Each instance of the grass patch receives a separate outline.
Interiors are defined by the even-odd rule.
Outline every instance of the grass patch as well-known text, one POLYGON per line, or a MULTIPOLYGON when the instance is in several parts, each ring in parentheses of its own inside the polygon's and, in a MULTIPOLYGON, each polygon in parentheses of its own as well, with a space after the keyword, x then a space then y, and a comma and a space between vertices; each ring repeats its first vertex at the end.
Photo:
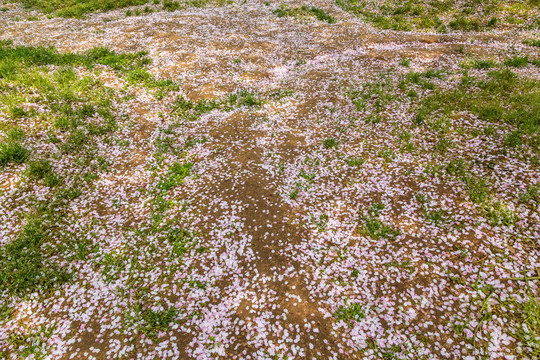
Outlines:
POLYGON ((107 160, 97 155, 97 144, 114 144, 112 134, 118 127, 118 122, 124 118, 116 112, 112 104, 117 101, 116 94, 94 78, 94 67, 99 64, 104 65, 123 74, 147 64, 144 54, 117 54, 103 48, 93 49, 81 54, 60 53, 52 48, 39 47, 13 46, 8 42, 0 42, 0 110, 7 119, 6 123, 9 130, 0 144, 0 163, 2 167, 11 163, 27 163, 19 190, 26 194, 28 222, 10 242, 0 248, 0 291, 15 296, 23 296, 28 293, 43 294, 72 279, 76 274, 71 273, 65 263, 76 256, 69 251, 78 247, 69 241, 77 241, 71 236, 66 236, 63 229, 70 202, 79 196, 107 167, 107 160), (48 143, 45 152, 32 151, 40 157, 32 158, 29 150, 22 146, 22 142, 27 139, 39 149, 43 143, 48 143), (51 188, 43 198, 36 198, 31 190, 35 182, 51 188), (75 70, 75 66, 87 67, 90 74, 81 78, 75 70), (45 110, 38 113, 32 110, 32 106, 37 106, 45 110), (31 133, 25 134, 21 128, 30 129, 31 133), (56 166, 55 161, 62 161, 62 166, 56 166), (61 173, 55 169, 68 169, 61 173), (10 123, 16 123, 19 127, 13 127, 10 123))
POLYGON ((193 101, 182 96, 178 97, 173 104, 171 113, 188 120, 194 120, 204 114, 216 110, 229 111, 235 108, 246 107, 259 107, 264 103, 257 93, 244 89, 232 93, 227 96, 220 99, 211 99, 213 100, 202 99, 197 101, 193 101))
POLYGON ((505 2, 505 4, 517 6, 500 6, 500 2, 496 0, 478 0, 456 3, 450 0, 434 1, 409 1, 385 0, 381 1, 367 0, 336 0, 336 4, 346 11, 362 18, 381 29, 387 30, 410 31, 428 30, 444 33, 450 30, 461 31, 484 31, 494 29, 500 26, 512 26, 516 27, 523 26, 533 14, 538 15, 538 8, 535 4, 516 0, 505 2), (503 16, 509 12, 511 16, 503 16))
MULTIPOLYGON (((185 0, 181 1, 171 0, 163 0, 163 9, 170 12, 187 8, 191 7, 202 8, 209 5, 218 6, 223 6, 234 2, 231 0, 185 0)), ((159 4, 159 1, 154 1, 154 4, 159 4)))
POLYGON ((8 136, 4 141, 0 142, 0 168, 4 167, 11 163, 20 164, 24 162, 29 157, 30 151, 23 146, 16 140, 13 139, 8 136))
POLYGON ((101 11, 109 11, 121 8, 133 6, 143 5, 149 2, 149 0, 22 0, 21 2, 25 8, 37 9, 45 13, 54 16, 70 18, 80 18, 89 13, 101 11))
POLYGON ((315 7, 304 5, 296 7, 291 7, 288 5, 283 3, 277 8, 272 13, 278 17, 293 17, 297 19, 308 19, 314 17, 321 21, 326 22, 330 24, 335 24, 336 22, 335 18, 328 14, 322 9, 315 7))
MULTIPOLYGON (((423 100, 416 112, 416 118, 426 119, 430 117, 445 115, 452 116, 457 112, 467 111, 486 121, 507 123, 515 126, 515 133, 509 138, 503 139, 501 145, 508 147, 514 147, 523 143, 532 147, 535 152, 540 151, 540 144, 537 140, 540 134, 540 84, 536 80, 519 77, 509 69, 499 69, 489 72, 484 79, 478 79, 465 75, 457 88, 450 90, 438 90, 423 100)), ((524 63, 526 58, 513 58, 510 63, 514 66, 519 66, 524 63)))
POLYGON ((184 179, 190 175, 191 170, 193 163, 188 162, 181 164, 175 161, 169 169, 169 170, 160 180, 157 186, 157 189, 167 191, 183 183, 184 179))
POLYGON ((30 292, 38 291, 47 291, 55 285, 63 283, 69 280, 71 276, 66 270, 55 264, 47 259, 47 252, 43 246, 48 239, 45 226, 39 219, 32 219, 23 228, 17 238, 0 249, 0 261, 3 265, 0 269, 0 292, 5 291, 11 294, 20 295, 30 292))
POLYGON ((333 149, 338 148, 339 145, 339 141, 334 138, 328 138, 323 141, 323 146, 327 149, 333 149))
POLYGON ((374 203, 368 210, 368 214, 362 218, 363 224, 361 227, 360 233, 371 237, 377 240, 381 239, 394 240, 400 235, 400 231, 392 226, 380 220, 380 212, 384 209, 384 205, 381 203, 374 203))
POLYGON ((353 327, 354 323, 360 321, 366 317, 365 309, 358 303, 353 303, 348 305, 341 305, 334 313, 334 317, 338 320, 345 321, 351 329, 353 327))
POLYGON ((536 47, 540 47, 540 40, 524 40, 523 43, 530 46, 536 47))

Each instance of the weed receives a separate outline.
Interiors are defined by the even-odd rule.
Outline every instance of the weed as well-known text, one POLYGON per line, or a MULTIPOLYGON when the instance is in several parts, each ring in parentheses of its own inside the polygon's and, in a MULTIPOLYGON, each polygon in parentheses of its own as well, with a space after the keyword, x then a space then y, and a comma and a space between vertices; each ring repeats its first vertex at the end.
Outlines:
POLYGON ((528 56, 515 56, 515 57, 505 60, 504 64, 507 66, 512 67, 523 67, 528 65, 529 64, 529 60, 528 56))
POLYGON ((399 65, 405 67, 410 67, 411 61, 410 59, 402 59, 399 61, 399 65))
POLYGON ((18 142, 10 139, 7 139, 0 143, 0 168, 4 167, 10 163, 20 164, 24 162, 29 157, 30 151, 24 147, 18 142))
POLYGON ((135 305, 134 311, 140 321, 140 325, 139 326, 142 331, 155 340, 157 339, 157 334, 162 331, 166 331, 177 315, 178 310, 174 307, 166 307, 162 306, 150 307, 145 308, 139 303, 135 305))
POLYGON ((400 231, 394 228, 390 225, 386 223, 379 219, 379 215, 380 211, 384 209, 384 205, 381 203, 374 203, 368 210, 368 215, 363 217, 364 224, 361 230, 362 234, 368 235, 377 240, 382 238, 390 240, 395 240, 400 233, 400 231))
POLYGON ((183 163, 183 164, 175 162, 170 168, 166 175, 162 177, 158 183, 157 188, 161 190, 167 191, 174 187, 179 185, 183 183, 184 179, 190 175, 192 166, 193 164, 189 162, 183 163))
POLYGON ((540 198, 540 185, 530 185, 524 192, 520 194, 519 198, 520 202, 525 203, 527 203, 532 201, 539 202, 540 198))
POLYGON ((352 157, 351 157, 347 159, 346 162, 349 166, 353 166, 354 167, 363 165, 366 161, 364 158, 352 157))
POLYGON ((354 322, 360 321, 366 317, 366 313, 364 309, 360 303, 353 303, 349 305, 345 304, 346 305, 341 305, 334 313, 334 317, 339 320, 345 321, 352 329, 354 322))
POLYGON ((518 218, 516 214, 504 203, 501 201, 496 201, 489 204, 484 205, 484 216, 489 224, 493 226, 510 226, 515 224, 518 218))
POLYGON ((329 216, 326 214, 321 214, 318 218, 318 219, 313 215, 311 215, 311 219, 314 223, 318 229, 320 231, 324 231, 326 228, 328 222, 329 216))
POLYGON ((540 47, 540 40, 524 40, 523 43, 530 46, 536 47, 540 47))
POLYGON ((46 186, 52 187, 56 186, 60 184, 60 179, 55 173, 53 169, 52 165, 49 160, 40 159, 42 160, 30 161, 27 166, 26 173, 29 178, 35 180, 42 180, 46 186))
POLYGON ((407 259, 401 262, 395 261, 388 263, 385 264, 385 266, 390 267, 395 267, 403 269, 411 273, 414 271, 414 264, 413 266, 410 259, 407 259))
POLYGON ((323 141, 323 145, 326 149, 330 149, 337 148, 339 145, 339 141, 334 138, 328 138, 323 141))
POLYGON ((490 192, 489 187, 485 179, 481 178, 477 178, 472 176, 465 176, 464 180, 466 187, 470 200, 474 203, 482 203, 486 201, 490 196, 490 192))

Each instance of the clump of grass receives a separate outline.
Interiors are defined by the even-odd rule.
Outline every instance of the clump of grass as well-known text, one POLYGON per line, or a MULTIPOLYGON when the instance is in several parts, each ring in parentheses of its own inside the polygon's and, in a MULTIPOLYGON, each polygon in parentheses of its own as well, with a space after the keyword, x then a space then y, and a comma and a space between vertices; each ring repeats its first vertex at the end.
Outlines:
POLYGON ((2 263, 0 270, 0 292, 5 291, 11 294, 20 295, 31 292, 38 291, 46 291, 55 285, 63 283, 69 280, 71 276, 66 270, 46 259, 47 252, 42 247, 48 237, 46 229, 41 220, 36 219, 32 219, 23 228, 15 240, 7 244, 0 249, 0 263, 2 263))
POLYGON ((263 104, 262 100, 258 97, 256 93, 251 92, 247 90, 240 90, 240 91, 230 94, 228 98, 228 105, 237 107, 248 106, 248 107, 255 106, 259 106, 263 104))
MULTIPOLYGON (((540 150, 538 144, 531 140, 540 132, 540 85, 536 80, 519 77, 508 68, 488 72, 487 78, 480 80, 464 75, 462 80, 467 77, 467 81, 462 81, 457 88, 450 90, 437 90, 431 95, 423 99, 417 110, 417 117, 425 120, 436 113, 438 118, 442 115, 451 116, 454 112, 467 111, 486 121, 509 123, 516 127, 516 134, 505 141, 507 146, 517 146, 521 142, 528 144, 536 151, 540 150), (521 135, 528 134, 530 138, 521 135), (500 94, 506 94, 502 98, 500 94)), ((516 60, 515 64, 524 63, 524 58, 516 60)))
POLYGON ((399 65, 405 67, 410 67, 411 61, 411 59, 402 59, 399 61, 399 65))
POLYGON ((495 60, 491 59, 476 59, 472 61, 472 64, 471 64, 474 69, 487 69, 495 67, 497 64, 497 62, 495 60))
POLYGON ((40 160, 30 161, 27 166, 26 173, 29 178, 37 181, 42 180, 46 186, 53 187, 61 183, 59 177, 55 173, 52 165, 49 160, 42 159, 40 160))
POLYGON ((157 186, 158 189, 167 191, 174 187, 179 185, 183 183, 184 179, 190 175, 191 169, 193 165, 191 162, 182 163, 175 162, 170 168, 166 175, 162 177, 157 186))
POLYGON ((211 99, 213 100, 202 99, 197 101, 193 101, 182 96, 178 97, 173 105, 171 112, 176 114, 189 120, 193 120, 205 113, 207 113, 215 109, 226 110, 230 110, 234 108, 246 106, 247 107, 254 107, 261 106, 263 102, 256 93, 244 89, 231 93, 227 97, 220 99, 211 99))
POLYGON ((516 334, 515 335, 518 340, 527 346, 527 352, 530 358, 538 358, 540 355, 540 302, 538 298, 530 295, 525 301, 525 302, 518 307, 520 311, 518 313, 521 320, 521 326, 519 326, 516 334))
POLYGON ((520 202, 525 203, 527 203, 533 201, 539 202, 540 198, 540 185, 530 185, 524 192, 520 194, 519 198, 520 202))
POLYGON ((359 166, 363 165, 366 161, 365 159, 356 157, 351 157, 347 159, 346 162, 349 166, 359 166))
MULTIPOLYGON (((357 111, 361 111, 371 104, 377 112, 382 111, 384 107, 397 99, 393 93, 394 87, 393 83, 386 79, 382 79, 364 84, 363 83, 361 89, 352 89, 348 91, 346 95, 350 98, 355 106, 357 111)), ((375 123, 379 121, 371 121, 375 123)))
POLYGON ((524 40, 523 43, 530 46, 536 47, 540 47, 540 40, 524 40))
POLYGON ((363 216, 363 224, 360 232, 363 234, 368 235, 377 240, 383 238, 381 239, 395 240, 400 234, 399 230, 384 222, 379 218, 380 212, 384 209, 384 205, 381 203, 374 203, 368 210, 367 216, 363 216))
POLYGON ((298 18, 315 16, 319 21, 324 21, 330 24, 336 23, 335 18, 328 14, 322 9, 316 7, 304 5, 297 7, 290 7, 285 4, 280 4, 280 6, 272 12, 278 17, 293 17, 298 18))
POLYGON ((333 149, 338 147, 339 145, 339 141, 334 138, 328 138, 323 141, 323 146, 327 149, 333 149))
POLYGON ((150 0, 70 0, 66 1, 58 0, 22 0, 21 2, 25 7, 30 8, 37 9, 47 14, 50 14, 54 16, 70 18, 82 18, 85 14, 98 11, 108 11, 121 8, 146 4, 150 0))
POLYGON ((507 66, 512 67, 523 67, 528 65, 529 63, 529 57, 527 56, 515 56, 515 57, 505 60, 504 64, 507 66))
POLYGON ((135 314, 135 320, 139 322, 138 327, 147 335, 156 341, 159 332, 166 331, 174 320, 178 313, 178 310, 174 307, 159 306, 151 307, 145 306, 140 302, 135 304, 133 311, 135 314))
POLYGON ((24 147, 17 141, 9 138, 0 143, 0 168, 6 166, 10 163, 20 164, 24 162, 29 157, 30 151, 24 147))
POLYGON ((437 31, 445 34, 449 29, 461 31, 484 31, 496 28, 500 25, 514 25, 527 19, 527 12, 537 12, 537 6, 531 2, 520 2, 520 7, 526 11, 514 14, 513 18, 505 16, 505 9, 500 7, 497 0, 471 1, 460 3, 456 3, 450 0, 422 2, 385 0, 377 1, 343 0, 336 0, 336 4, 345 10, 370 22, 379 29, 404 31, 423 30, 437 31))
POLYGON ((360 321, 366 317, 366 314, 364 309, 360 303, 353 303, 349 305, 345 304, 340 306, 334 313, 334 317, 339 320, 344 321, 352 328, 355 322, 360 321))
POLYGON ((160 231, 169 244, 172 246, 171 253, 171 257, 180 258, 188 251, 193 247, 195 238, 194 234, 187 230, 182 228, 175 228, 165 227, 165 230, 160 231))

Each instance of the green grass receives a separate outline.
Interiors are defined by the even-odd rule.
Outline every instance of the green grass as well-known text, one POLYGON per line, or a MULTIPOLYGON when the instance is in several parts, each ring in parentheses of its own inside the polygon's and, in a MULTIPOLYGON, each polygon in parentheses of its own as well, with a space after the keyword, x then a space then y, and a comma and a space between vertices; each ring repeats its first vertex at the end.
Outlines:
POLYGON ((368 210, 368 215, 362 217, 363 223, 360 232, 373 238, 377 240, 382 239, 395 240, 399 236, 400 232, 399 230, 384 222, 379 218, 380 211, 384 209, 384 205, 381 203, 374 203, 368 210))
POLYGON ((349 166, 355 167, 363 165, 366 161, 365 159, 356 157, 351 157, 347 159, 346 162, 349 166))
MULTIPOLYGON (((148 61, 144 53, 128 54, 117 54, 105 48, 96 48, 80 54, 60 53, 53 48, 22 46, 15 46, 3 40, 0 44, 0 113, 8 119, 2 124, 5 135, 0 143, 0 164, 2 168, 12 163, 27 163, 18 189, 24 193, 37 183, 51 188, 47 196, 41 200, 29 195, 26 201, 28 220, 10 242, 0 248, 0 293, 5 291, 8 295, 23 296, 29 292, 43 294, 70 280, 77 275, 68 271, 69 266, 57 265, 71 258, 76 258, 78 254, 71 254, 67 249, 78 249, 63 234, 64 219, 68 212, 70 202, 82 194, 107 167, 108 161, 97 154, 97 143, 114 144, 114 134, 123 118, 112 104, 119 101, 116 93, 95 79, 98 63, 127 78, 132 71, 144 68, 148 61), (35 145, 38 150, 44 142, 51 150, 31 152, 22 144, 27 141, 35 145), (39 113, 25 108, 23 104, 35 104, 46 110, 39 113), (83 77, 77 74, 75 67, 85 67, 89 74, 83 77), (59 160, 63 166, 56 165, 59 160)), ((179 181, 179 175, 175 174, 170 181, 179 181)))
POLYGON ((82 18, 85 14, 100 11, 107 11, 132 6, 143 5, 149 2, 149 0, 21 0, 20 2, 27 8, 37 9, 47 14, 60 17, 73 18, 82 18))
POLYGON ((540 185, 530 185, 524 192, 520 194, 519 198, 520 202, 525 203, 536 202, 536 203, 540 202, 540 185))
POLYGON ((515 57, 507 59, 504 63, 506 66, 513 67, 523 67, 528 65, 529 64, 529 60, 528 56, 515 56, 515 57))
MULTIPOLYGON (((171 0, 163 0, 163 9, 167 11, 173 11, 180 10, 186 8, 192 7, 201 8, 207 6, 222 6, 230 4, 234 1, 230 0, 185 0, 181 1, 171 0)), ((159 4, 159 1, 154 1, 154 4, 159 4)))
POLYGON ((26 173, 29 178, 36 181, 42 181, 46 186, 53 187, 58 185, 61 183, 61 179, 59 177, 54 171, 53 167, 50 161, 42 159, 40 160, 30 161, 27 166, 26 173))
POLYGON ((536 47, 540 47, 540 40, 524 40, 523 43, 530 46, 536 47))
POLYGON ((286 4, 282 4, 277 8, 272 13, 278 17, 293 17, 298 19, 305 18, 315 17, 320 21, 326 22, 330 24, 335 24, 336 22, 335 18, 328 14, 322 9, 316 7, 303 5, 302 6, 292 7, 286 4))
POLYGON ((193 163, 187 162, 182 164, 177 162, 174 162, 167 173, 160 180, 157 186, 158 189, 162 190, 167 191, 171 189, 176 186, 181 185, 186 177, 190 175, 191 170, 193 163))
POLYGON ((387 30, 410 31, 428 30, 444 33, 451 30, 460 31, 484 31, 494 29, 500 26, 521 26, 534 16, 538 17, 538 6, 532 2, 527 2, 512 0, 504 3, 518 6, 512 7, 503 7, 498 0, 478 0, 468 1, 458 4, 450 0, 434 1, 409 1, 387 0, 380 1, 368 0, 336 0, 336 4, 344 10, 362 18, 381 29, 387 30))
POLYGON ((517 308, 519 309, 518 314, 520 324, 521 323, 515 335, 517 339, 528 347, 527 354, 530 358, 536 358, 540 357, 540 302, 538 298, 530 295, 523 303, 518 305, 517 308))
POLYGON ((30 151, 21 145, 18 141, 12 139, 8 138, 1 142, 0 143, 0 168, 4 167, 11 163, 20 164, 24 162, 29 157, 30 151))
POLYGON ((51 288, 55 285, 66 282, 71 278, 70 274, 60 267, 47 259, 47 251, 42 247, 48 239, 45 227, 40 219, 32 219, 23 228, 17 238, 0 249, 0 263, 2 263, 0 270, 0 292, 5 291, 9 293, 19 295, 39 290, 45 291, 51 288))
POLYGON ((339 141, 334 138, 328 138, 323 141, 323 146, 327 149, 333 149, 338 148, 339 145, 339 141))
POLYGON ((174 307, 169 307, 161 305, 154 307, 144 303, 141 298, 134 306, 132 310, 132 314, 128 314, 127 318, 136 324, 138 329, 154 340, 157 340, 159 332, 168 330, 178 313, 178 310, 174 307))
POLYGON ((351 328, 354 326, 354 322, 360 321, 366 317, 365 311, 362 306, 358 303, 354 303, 347 305, 341 305, 334 313, 334 317, 338 320, 345 321, 351 328))
POLYGON ((362 84, 360 88, 355 88, 348 90, 346 94, 351 100, 357 111, 361 111, 366 108, 370 104, 374 105, 375 113, 380 112, 383 108, 397 99, 393 93, 394 86, 387 78, 381 78, 383 79, 362 84))
POLYGON ((188 120, 194 120, 203 114, 216 110, 229 111, 235 108, 248 107, 260 107, 264 102, 257 93, 244 89, 232 93, 220 99, 213 99, 211 100, 203 99, 196 101, 187 99, 183 96, 179 96, 172 105, 171 113, 188 120))
MULTIPOLYGON (((490 122, 512 124, 517 131, 509 138, 501 139, 501 145, 514 147, 522 142, 532 147, 535 152, 540 151, 540 143, 538 139, 540 131, 540 83, 536 80, 519 77, 508 68, 489 71, 484 79, 479 79, 464 75, 461 82, 457 88, 450 90, 438 90, 423 100, 417 110, 416 118, 426 119, 430 117, 443 115, 450 116, 459 111, 467 111, 477 116, 481 119, 490 122)), ((509 64, 513 66, 521 66, 524 62, 523 58, 513 58, 509 64)))

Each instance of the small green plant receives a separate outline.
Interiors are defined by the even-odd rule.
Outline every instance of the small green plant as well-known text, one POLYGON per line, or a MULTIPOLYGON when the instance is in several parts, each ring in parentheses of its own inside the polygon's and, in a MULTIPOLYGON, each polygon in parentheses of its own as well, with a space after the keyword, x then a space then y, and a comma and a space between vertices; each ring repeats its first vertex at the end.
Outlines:
POLYGON ((190 231, 180 228, 174 228, 170 229, 167 229, 164 236, 168 242, 172 245, 171 253, 171 257, 180 258, 188 251, 194 246, 194 241, 195 237, 190 231))
POLYGON ((399 61, 399 65, 405 67, 410 67, 411 61, 411 59, 402 59, 399 61))
POLYGON ((475 69, 489 69, 495 67, 497 64, 495 60, 489 59, 481 59, 477 60, 473 60, 472 63, 472 67, 475 69))
POLYGON ((529 63, 529 57, 527 56, 515 56, 515 57, 505 60, 504 64, 507 66, 512 67, 523 67, 528 65, 529 63))
POLYGON ((490 195, 490 190, 488 185, 484 178, 478 178, 471 176, 465 176, 464 180, 469 197, 472 202, 477 203, 482 203, 489 199, 490 195))
POLYGON ((20 164, 24 162, 29 157, 30 151, 24 147, 18 142, 11 139, 7 139, 0 143, 0 168, 4 167, 10 163, 20 164))
POLYGON ((0 291, 7 291, 9 293, 19 295, 36 291, 46 291, 55 285, 68 281, 72 276, 59 266, 46 259, 46 253, 42 247, 48 236, 45 228, 41 221, 37 219, 31 219, 23 228, 14 241, 8 243, 0 249, 0 261, 3 265, 0 269, 0 291))
POLYGON ((297 18, 308 17, 312 16, 316 18, 320 21, 324 21, 330 24, 336 23, 335 18, 328 14, 323 10, 316 7, 312 7, 304 5, 300 7, 290 7, 285 4, 280 4, 280 6, 272 12, 278 17, 293 17, 297 18))
POLYGON ((153 339, 156 340, 159 332, 166 331, 174 320, 178 313, 178 310, 174 307, 169 307, 161 306, 151 307, 143 306, 141 303, 137 303, 134 308, 134 311, 139 321, 139 328, 146 334, 153 339))
POLYGON ((524 192, 520 194, 519 198, 520 202, 524 203, 528 203, 533 201, 535 202, 539 202, 540 198, 540 185, 530 185, 524 192))
POLYGON ((355 303, 349 304, 345 303, 345 305, 341 305, 334 313, 334 317, 338 320, 344 321, 352 328, 355 322, 360 321, 366 317, 366 313, 364 309, 360 303, 355 303))
POLYGON ((167 191, 174 187, 179 185, 183 183, 184 179, 190 175, 193 164, 188 162, 182 164, 177 162, 175 162, 170 168, 166 175, 162 177, 157 186, 158 189, 167 191))
POLYGON ((328 149, 330 149, 337 148, 339 145, 339 141, 334 138, 328 138, 323 141, 323 146, 328 149))
POLYGON ((318 218, 313 215, 311 215, 311 219, 318 229, 320 231, 324 231, 326 228, 329 218, 330 217, 326 214, 321 214, 318 218))
POLYGON ((523 43, 530 46, 536 47, 540 47, 540 40, 536 40, 532 39, 534 40, 524 40, 523 43))
POLYGON ((388 263, 385 264, 385 266, 390 267, 395 267, 403 269, 411 273, 414 271, 414 266, 411 261, 410 259, 405 259, 405 260, 401 262, 395 261, 388 263))
POLYGON ((362 218, 364 223, 362 227, 360 232, 363 234, 368 235, 377 240, 383 238, 383 239, 394 240, 400 235, 400 231, 397 229, 379 219, 380 211, 384 209, 384 205, 381 203, 374 203, 368 210, 368 214, 362 218))
POLYGON ((352 157, 351 157, 347 159, 346 162, 349 166, 351 166, 355 167, 363 165, 366 161, 364 158, 352 157))
POLYGON ((47 160, 41 159, 42 160, 30 161, 27 166, 26 173, 29 178, 37 181, 42 179, 44 183, 47 186, 53 187, 60 184, 60 180, 55 173, 51 163, 47 160))

